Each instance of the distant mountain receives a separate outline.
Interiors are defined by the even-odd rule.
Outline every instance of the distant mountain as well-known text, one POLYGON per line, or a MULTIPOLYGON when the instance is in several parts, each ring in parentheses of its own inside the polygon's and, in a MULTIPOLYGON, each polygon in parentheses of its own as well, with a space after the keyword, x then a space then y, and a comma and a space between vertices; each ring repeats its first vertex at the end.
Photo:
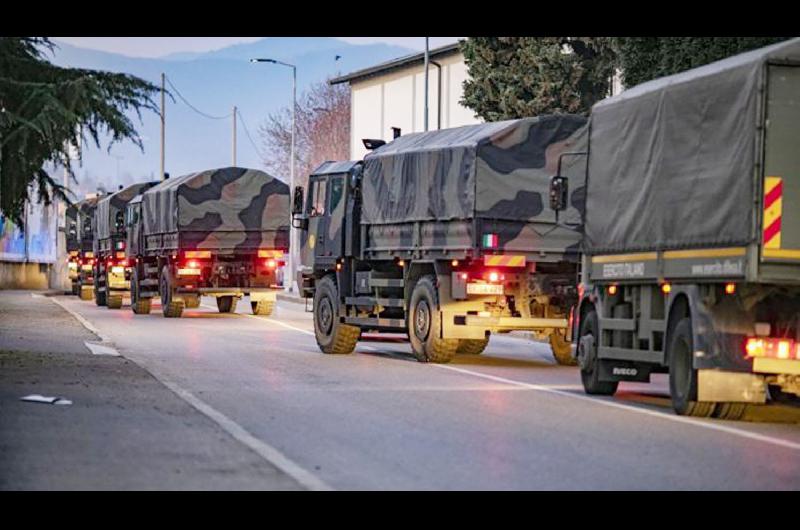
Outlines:
MULTIPOLYGON (((158 58, 139 58, 80 48, 56 41, 58 48, 50 58, 54 64, 129 73, 160 85, 162 71, 189 102, 203 112, 220 117, 229 115, 235 104, 245 119, 239 121, 237 135, 237 164, 246 167, 261 167, 261 161, 248 136, 261 149, 258 127, 269 113, 291 104, 291 69, 279 65, 249 63, 251 57, 267 57, 297 65, 298 96, 312 83, 414 52, 406 48, 382 44, 355 45, 330 37, 268 37, 255 42, 235 45, 205 53, 177 53, 158 58)), ((166 171, 174 176, 209 168, 230 165, 232 160, 232 123, 230 118, 215 120, 199 116, 175 94, 175 102, 167 98, 166 123, 166 171)), ((160 120, 156 114, 146 112, 138 129, 143 140, 144 154, 130 142, 115 145, 108 154, 106 142, 100 148, 84 146, 82 166, 75 167, 83 191, 91 191, 101 182, 108 190, 118 185, 157 177, 160 163, 160 120)), ((134 123, 140 123, 134 114, 134 123)))

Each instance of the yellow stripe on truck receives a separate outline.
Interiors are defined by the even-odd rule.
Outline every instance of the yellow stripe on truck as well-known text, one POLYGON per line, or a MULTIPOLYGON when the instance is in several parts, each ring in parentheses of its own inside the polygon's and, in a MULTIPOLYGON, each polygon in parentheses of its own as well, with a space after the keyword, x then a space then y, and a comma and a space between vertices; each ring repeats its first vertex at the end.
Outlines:
POLYGON ((484 266, 507 267, 524 267, 526 264, 526 257, 523 255, 486 255, 484 258, 484 266))

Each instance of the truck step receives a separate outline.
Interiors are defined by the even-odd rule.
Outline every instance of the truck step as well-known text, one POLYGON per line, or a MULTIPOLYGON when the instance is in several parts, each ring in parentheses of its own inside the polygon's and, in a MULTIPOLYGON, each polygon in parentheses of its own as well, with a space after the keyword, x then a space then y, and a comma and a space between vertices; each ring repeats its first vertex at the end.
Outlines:
POLYGON ((346 297, 344 302, 348 305, 369 306, 379 305, 385 307, 399 307, 403 308, 406 302, 402 299, 396 298, 387 298, 365 297, 361 297, 346 297))
POLYGON ((388 287, 399 288, 404 286, 404 279, 376 278, 370 278, 369 283, 370 287, 388 287))
POLYGON ((343 321, 347 324, 355 325, 363 327, 372 327, 386 329, 399 329, 405 331, 405 319, 399 319, 377 318, 361 317, 345 317, 343 321))

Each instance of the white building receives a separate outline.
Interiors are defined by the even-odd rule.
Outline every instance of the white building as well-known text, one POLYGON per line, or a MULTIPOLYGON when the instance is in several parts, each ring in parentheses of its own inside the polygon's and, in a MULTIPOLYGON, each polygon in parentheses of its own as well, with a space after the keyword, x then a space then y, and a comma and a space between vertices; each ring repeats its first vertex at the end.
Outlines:
MULTIPOLYGON (((424 53, 417 53, 354 72, 331 80, 330 84, 349 83, 351 88, 351 130, 350 155, 353 160, 361 159, 367 152, 361 140, 366 138, 390 140, 394 137, 392 127, 401 129, 402 134, 424 131, 424 53)), ((450 128, 482 122, 472 111, 459 103, 463 94, 463 82, 468 78, 467 69, 459 45, 457 43, 429 50, 429 77, 428 82, 429 130, 450 128)))

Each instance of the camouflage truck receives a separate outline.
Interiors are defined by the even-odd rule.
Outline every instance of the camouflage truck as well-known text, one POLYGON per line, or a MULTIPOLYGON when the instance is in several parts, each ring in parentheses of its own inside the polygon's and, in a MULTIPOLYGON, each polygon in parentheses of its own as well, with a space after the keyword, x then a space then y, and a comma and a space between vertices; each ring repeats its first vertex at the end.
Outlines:
MULTIPOLYGON (((302 186, 296 188, 293 203, 294 224, 301 229, 301 265, 297 276, 304 297, 313 299, 314 327, 318 345, 324 353, 350 353, 363 331, 407 334, 415 357, 422 362, 449 362, 456 353, 479 354, 486 348, 491 334, 525 330, 549 338, 557 362, 573 363, 568 335, 570 309, 576 301, 581 227, 584 162, 576 163, 572 153, 585 149, 586 119, 578 116, 558 115, 482 124, 401 136, 384 145, 379 145, 360 162, 327 162, 310 175, 306 200, 302 186), (561 190, 568 207, 558 215, 547 207, 550 179, 563 163, 563 173, 573 176, 573 193, 561 190)), ((376 141, 365 141, 367 147, 376 147, 376 141)))
POLYGON ((68 254, 68 273, 72 288, 72 294, 80 295, 81 299, 88 300, 93 297, 93 276, 92 272, 94 262, 92 220, 98 197, 88 197, 83 200, 68 207, 66 211, 66 246, 68 254))
POLYGON ((150 187, 154 186, 157 182, 136 183, 98 200, 93 219, 94 289, 95 301, 98 306, 106 306, 110 309, 118 309, 122 306, 123 298, 129 291, 131 269, 126 254, 126 228, 124 218, 127 204, 138 195, 150 187))
POLYGON ((590 128, 582 295, 575 325, 579 330, 577 357, 585 390, 591 394, 614 394, 620 381, 649 382, 651 373, 668 373, 672 405, 679 415, 740 419, 749 404, 762 404, 771 398, 792 401, 800 394, 800 148, 800 39, 795 39, 636 86, 593 106, 590 128))
POLYGON ((133 262, 133 276, 130 284, 131 308, 135 314, 149 314, 152 298, 160 296, 163 315, 167 317, 181 317, 184 308, 199 308, 200 296, 214 296, 220 313, 235 313, 238 300, 249 294, 252 312, 257 315, 271 314, 283 277, 284 255, 288 251, 289 223, 289 189, 286 184, 262 171, 237 167, 228 167, 199 172, 169 179, 150 189, 128 205, 126 220, 128 227, 128 259, 133 262))

